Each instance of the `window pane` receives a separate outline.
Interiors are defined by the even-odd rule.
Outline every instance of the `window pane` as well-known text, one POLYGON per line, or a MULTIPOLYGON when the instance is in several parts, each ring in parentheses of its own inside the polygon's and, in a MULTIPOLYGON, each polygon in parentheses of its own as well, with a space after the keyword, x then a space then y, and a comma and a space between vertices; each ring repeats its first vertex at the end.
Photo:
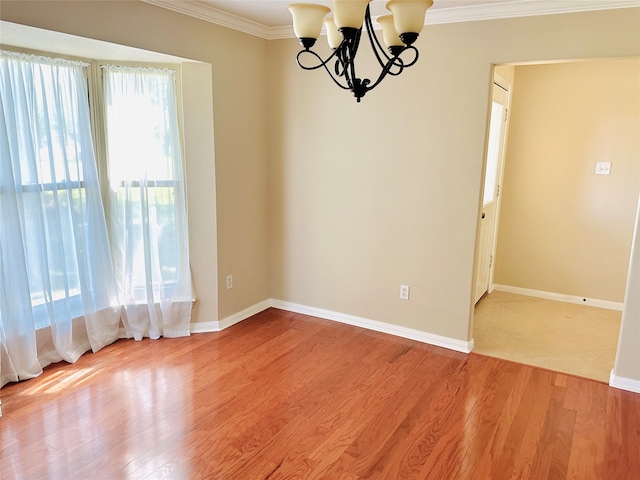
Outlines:
POLYGON ((174 179, 173 170, 174 140, 169 120, 169 107, 171 99, 169 88, 174 80, 170 76, 150 73, 134 75, 127 70, 108 71, 110 89, 107 99, 107 140, 108 146, 110 179, 114 182, 125 180, 159 180, 174 179))
POLYGON ((158 302, 158 298, 170 298, 176 295, 190 298, 190 276, 189 272, 182 164, 177 119, 174 72, 165 70, 104 67, 107 138, 110 181, 112 239, 116 272, 125 304, 158 302))
POLYGON ((504 114, 504 107, 501 103, 493 102, 492 105, 489 136, 485 182, 483 200, 483 205, 486 205, 494 199, 498 173, 497 169, 498 161, 498 156, 500 152, 500 141, 504 122, 502 121, 504 114))

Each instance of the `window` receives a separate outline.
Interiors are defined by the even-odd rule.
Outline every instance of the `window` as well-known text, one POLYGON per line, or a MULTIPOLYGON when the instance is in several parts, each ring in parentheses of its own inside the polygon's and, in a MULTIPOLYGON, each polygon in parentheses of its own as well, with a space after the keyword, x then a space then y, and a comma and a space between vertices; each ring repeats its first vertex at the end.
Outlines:
POLYGON ((168 330, 175 336, 189 333, 191 295, 185 198, 174 70, 104 66, 103 90, 91 92, 105 108, 105 129, 94 125, 93 131, 106 133, 99 145, 106 145, 109 179, 109 209, 103 209, 94 153, 87 74, 89 63, 68 61, 2 51, 1 77, 0 146, 3 150, 0 167, 0 273, 3 287, 0 291, 0 319, 16 318, 15 311, 20 310, 23 323, 33 323, 35 329, 53 326, 60 319, 71 320, 114 304, 125 306, 123 318, 127 331, 137 339, 147 335, 156 338, 168 330), (10 283, 23 274, 8 266, 23 258, 25 284, 12 290, 10 283), (146 304, 146 311, 129 307, 146 304), (26 294, 18 306, 19 291, 26 294))

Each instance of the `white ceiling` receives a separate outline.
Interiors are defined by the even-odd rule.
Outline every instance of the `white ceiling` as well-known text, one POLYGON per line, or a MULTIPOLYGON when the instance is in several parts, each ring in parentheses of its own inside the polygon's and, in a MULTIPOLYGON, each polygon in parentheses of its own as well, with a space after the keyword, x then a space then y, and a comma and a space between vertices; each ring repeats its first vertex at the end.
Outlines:
MULTIPOLYGON (((295 2, 318 3, 331 6, 330 0, 291 0, 287 1, 275 0, 142 0, 155 5, 268 39, 293 37, 290 15, 285 6, 295 2)), ((427 12, 425 23, 430 24, 537 15, 552 14, 619 8, 636 7, 640 6, 640 0, 434 0, 434 4, 427 12)), ((374 17, 387 13, 385 6, 388 0, 371 0, 371 13, 374 17)))
MULTIPOLYGON (((263 0, 238 0, 232 1, 226 0, 196 0, 200 3, 206 4, 212 7, 238 16, 268 27, 278 27, 291 25, 291 17, 285 6, 291 3, 317 3, 331 7, 331 0, 295 0, 285 1, 263 0)), ((510 2, 515 0, 435 0, 431 11, 446 8, 461 8, 486 4, 496 4, 510 2)), ((385 6, 388 0, 373 0, 370 5, 373 16, 378 16, 386 12, 385 6)))

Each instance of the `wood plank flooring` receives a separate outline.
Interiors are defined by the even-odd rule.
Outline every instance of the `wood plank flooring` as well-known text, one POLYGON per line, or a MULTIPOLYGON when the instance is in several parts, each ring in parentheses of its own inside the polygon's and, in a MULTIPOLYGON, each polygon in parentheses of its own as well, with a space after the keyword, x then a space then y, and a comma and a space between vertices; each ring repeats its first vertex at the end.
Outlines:
POLYGON ((0 420, 0 479, 34 479, 304 479, 636 479, 640 478, 640 395, 611 388, 606 384, 472 353, 468 355, 307 316, 269 309, 222 332, 175 339, 136 342, 123 339, 95 354, 86 354, 75 364, 56 364, 38 378, 0 389, 4 415, 0 420))

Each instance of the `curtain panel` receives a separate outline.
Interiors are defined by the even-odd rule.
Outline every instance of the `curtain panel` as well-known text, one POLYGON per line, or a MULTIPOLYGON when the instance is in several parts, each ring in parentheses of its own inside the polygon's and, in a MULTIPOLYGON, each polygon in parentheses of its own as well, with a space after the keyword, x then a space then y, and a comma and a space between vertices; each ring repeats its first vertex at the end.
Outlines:
POLYGON ((134 68, 115 66, 103 66, 109 183, 111 245, 119 295, 125 310, 124 322, 127 334, 138 340, 147 335, 151 338, 184 336, 189 334, 192 297, 188 250, 187 223, 181 147, 179 139, 175 78, 175 71, 168 69, 134 68))
POLYGON ((0 56, 0 385, 37 376, 47 364, 63 360, 73 362, 88 349, 95 351, 117 339, 121 308, 117 295, 92 141, 85 64, 2 51, 0 56))

